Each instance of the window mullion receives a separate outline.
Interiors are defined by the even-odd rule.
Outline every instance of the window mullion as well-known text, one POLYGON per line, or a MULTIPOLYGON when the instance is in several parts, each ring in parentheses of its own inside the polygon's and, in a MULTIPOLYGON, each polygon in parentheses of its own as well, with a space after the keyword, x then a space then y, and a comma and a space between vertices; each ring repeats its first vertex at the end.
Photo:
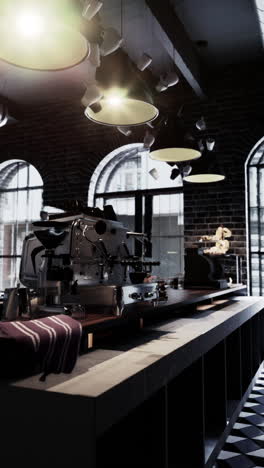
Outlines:
MULTIPOLYGON (((143 200, 143 196, 141 194, 137 194, 135 198, 135 231, 138 232, 142 232, 143 227, 142 224, 143 208, 142 204, 143 200)), ((139 240, 135 239, 135 255, 141 257, 142 255, 142 244, 139 240)))
POLYGON ((153 195, 147 195, 145 198, 145 205, 144 226, 144 232, 146 233, 148 240, 146 247, 145 254, 146 257, 152 257, 152 245, 151 241, 152 235, 152 229, 153 209, 153 195))

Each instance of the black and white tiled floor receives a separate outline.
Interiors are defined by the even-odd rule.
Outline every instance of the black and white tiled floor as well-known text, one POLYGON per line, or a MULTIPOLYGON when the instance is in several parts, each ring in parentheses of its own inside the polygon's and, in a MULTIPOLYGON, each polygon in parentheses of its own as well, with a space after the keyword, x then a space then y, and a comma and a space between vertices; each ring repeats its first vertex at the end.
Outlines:
POLYGON ((218 458, 217 463, 217 468, 255 468, 264 467, 264 369, 257 380, 257 381, 234 426, 218 458))

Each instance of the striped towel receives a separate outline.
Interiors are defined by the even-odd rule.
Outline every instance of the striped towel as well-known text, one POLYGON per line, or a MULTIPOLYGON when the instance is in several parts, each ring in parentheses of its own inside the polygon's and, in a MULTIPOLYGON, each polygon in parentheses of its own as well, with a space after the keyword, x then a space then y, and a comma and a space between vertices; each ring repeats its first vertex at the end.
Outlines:
POLYGON ((18 372, 19 375, 37 372, 43 372, 45 376, 51 372, 56 373, 64 372, 69 373, 74 369, 79 352, 82 332, 82 328, 79 322, 66 315, 56 315, 38 319, 26 321, 22 321, 0 322, 0 376, 16 377, 18 372))

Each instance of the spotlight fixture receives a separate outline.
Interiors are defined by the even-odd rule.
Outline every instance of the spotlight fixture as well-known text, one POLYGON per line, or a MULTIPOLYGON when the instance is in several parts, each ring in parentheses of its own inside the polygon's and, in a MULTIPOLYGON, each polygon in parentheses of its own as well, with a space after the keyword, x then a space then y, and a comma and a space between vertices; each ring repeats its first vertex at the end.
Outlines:
POLYGON ((205 147, 202 139, 200 139, 197 144, 198 144, 198 147, 201 153, 204 151, 205 147))
POLYGON ((138 61, 137 64, 137 68, 141 71, 143 71, 150 65, 152 61, 152 57, 145 53, 144 52, 138 61))
POLYGON ((182 176, 185 177, 189 175, 192 171, 192 169, 191 165, 187 165, 183 167, 182 170, 182 176))
POLYGON ((159 176, 159 174, 156 168, 154 168, 150 170, 149 173, 155 180, 158 180, 159 176))
POLYGON ((184 176, 183 180, 187 182, 194 183, 210 183, 217 182, 221 181, 225 179, 225 175, 224 171, 219 162, 217 154, 212 155, 208 152, 206 152, 199 162, 193 164, 191 175, 184 176))
POLYGON ((0 128, 6 125, 8 121, 9 116, 8 113, 8 108, 6 104, 0 103, 0 128))
POLYGON ((90 0, 86 1, 83 9, 82 16, 89 21, 98 13, 101 8, 103 4, 103 2, 96 0, 90 0))
POLYGON ((101 108, 99 112, 95 112, 90 106, 85 109, 85 116, 96 123, 104 125, 119 127, 128 127, 142 125, 152 121, 158 116, 159 112, 157 108, 152 103, 147 101, 144 97, 139 95, 138 99, 132 95, 128 97, 125 89, 119 89, 113 90, 104 93, 104 97, 100 102, 101 108))
POLYGON ((96 84, 92 83, 87 86, 85 93, 82 98, 81 100, 82 104, 86 107, 91 107, 95 104, 99 102, 102 97, 103 96, 101 91, 97 86, 96 84))
POLYGON ((175 85, 179 82, 179 78, 176 72, 168 72, 170 73, 166 73, 163 79, 163 84, 164 82, 165 86, 170 87, 175 85))
POLYGON ((207 127, 206 128, 206 123, 204 117, 201 117, 196 123, 195 125, 198 130, 201 131, 205 131, 207 127))
POLYGON ((146 125, 152 129, 154 129, 154 125, 152 120, 151 122, 147 122, 146 125))
POLYGON ((152 159, 162 161, 169 163, 175 163, 194 160, 201 156, 201 152, 198 151, 197 146, 195 141, 188 141, 187 143, 183 136, 186 135, 186 131, 180 127, 177 123, 177 119, 171 119, 166 119, 161 128, 156 138, 156 140, 153 146, 153 151, 151 151, 150 156, 152 159))
POLYGON ((154 144, 155 140, 155 138, 153 134, 148 130, 146 130, 146 131, 143 142, 143 148, 149 150, 152 145, 154 144))
POLYGON ((170 177, 171 180, 175 180, 180 174, 180 169, 177 167, 176 167, 172 169, 170 177))
POLYGON ((131 136, 132 132, 132 131, 129 127, 125 127, 117 126, 117 130, 121 133, 126 136, 126 137, 131 136))
POLYGON ((163 91, 167 90, 167 88, 175 85, 179 82, 179 78, 176 72, 170 72, 163 75, 161 75, 159 82, 156 86, 156 90, 159 92, 163 92, 163 91))
POLYGON ((215 140, 212 138, 207 138, 206 141, 206 146, 208 151, 212 151, 214 148, 215 144, 215 140))
POLYGON ((90 46, 89 62, 95 67, 97 68, 100 67, 101 63, 100 54, 100 48, 98 44, 96 43, 91 43, 90 46))
POLYGON ((42 12, 40 13, 36 10, 23 11, 19 6, 18 0, 16 0, 14 9, 15 15, 7 10, 2 12, 0 24, 0 59, 19 67, 35 70, 60 70, 74 66, 83 61, 90 51, 90 47, 87 41, 78 31, 71 28, 42 12))
POLYGON ((115 29, 110 27, 110 28, 105 29, 103 32, 103 41, 100 47, 100 52, 102 56, 106 56, 112 53, 118 49, 122 43, 123 39, 115 29))

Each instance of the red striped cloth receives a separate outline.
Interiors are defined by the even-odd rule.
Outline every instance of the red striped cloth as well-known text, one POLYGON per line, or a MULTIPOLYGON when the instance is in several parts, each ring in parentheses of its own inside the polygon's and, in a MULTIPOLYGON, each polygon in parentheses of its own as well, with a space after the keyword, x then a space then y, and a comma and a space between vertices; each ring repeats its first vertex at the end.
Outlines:
POLYGON ((82 332, 82 328, 79 322, 66 315, 56 315, 38 319, 26 321, 22 321, 0 322, 0 374, 6 374, 10 377, 16 377, 15 373, 24 374, 30 372, 42 372, 46 375, 52 372, 57 373, 63 372, 69 373, 74 369, 79 352, 82 332))

